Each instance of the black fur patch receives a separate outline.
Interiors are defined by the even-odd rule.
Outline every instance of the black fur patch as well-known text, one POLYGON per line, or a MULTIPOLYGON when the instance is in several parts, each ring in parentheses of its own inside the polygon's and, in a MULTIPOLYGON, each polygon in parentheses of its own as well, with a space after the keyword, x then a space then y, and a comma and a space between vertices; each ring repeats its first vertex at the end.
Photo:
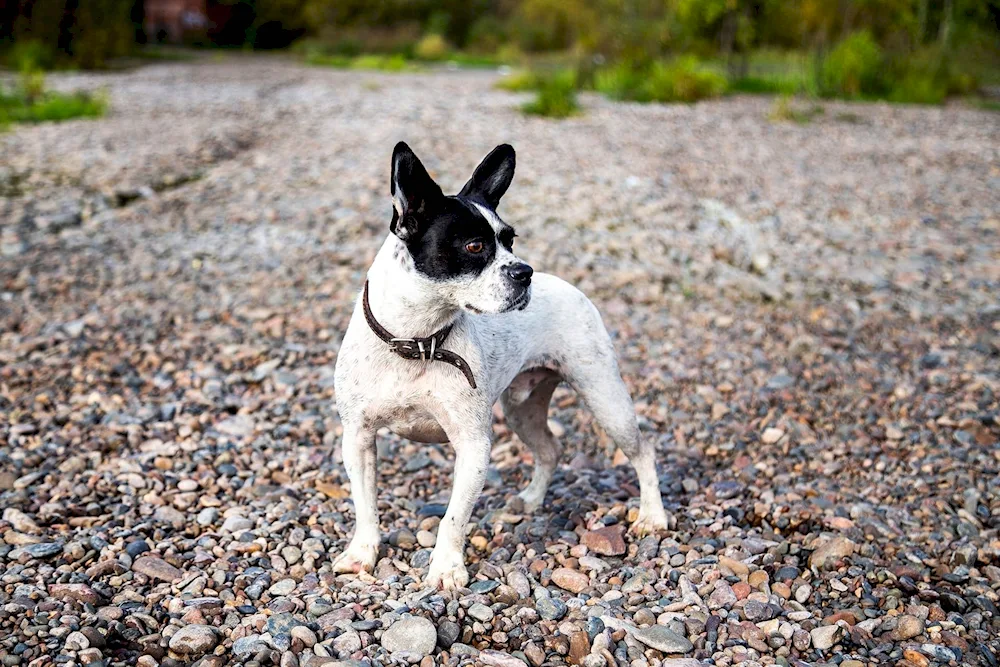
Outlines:
POLYGON ((493 261, 497 247, 497 238, 492 226, 473 205, 457 197, 443 197, 435 206, 435 210, 429 211, 429 222, 405 241, 417 271, 434 280, 447 280, 464 276, 473 277, 479 274, 493 261), (483 250, 479 253, 470 253, 465 246, 474 240, 483 243, 483 250))

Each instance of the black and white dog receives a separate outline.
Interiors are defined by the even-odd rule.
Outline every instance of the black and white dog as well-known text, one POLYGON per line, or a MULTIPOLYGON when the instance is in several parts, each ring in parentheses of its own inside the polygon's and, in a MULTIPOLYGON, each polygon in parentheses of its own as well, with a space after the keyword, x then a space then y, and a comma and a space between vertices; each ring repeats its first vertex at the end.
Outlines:
POLYGON ((375 259, 345 335, 336 366, 336 397, 344 429, 343 458, 351 483, 357 526, 349 547, 332 565, 338 573, 373 569, 380 542, 376 500, 376 430, 385 426, 400 436, 422 442, 451 443, 456 454, 452 497, 439 531, 425 583, 449 590, 469 583, 463 556, 466 527, 483 485, 490 456, 492 407, 499 398, 509 425, 534 454, 533 480, 518 496, 525 511, 532 512, 540 506, 562 449, 547 425, 547 411, 553 391, 563 380, 577 391, 601 425, 634 464, 641 487, 640 511, 633 529, 642 534, 667 527, 658 482, 652 445, 640 439, 634 408, 620 376, 613 346, 595 307, 580 291, 558 278, 534 272, 513 253, 514 229, 498 217, 496 207, 512 181, 516 157, 511 145, 498 146, 481 163, 457 196, 445 196, 407 144, 401 142, 394 148, 391 171, 393 214, 389 235, 375 259))

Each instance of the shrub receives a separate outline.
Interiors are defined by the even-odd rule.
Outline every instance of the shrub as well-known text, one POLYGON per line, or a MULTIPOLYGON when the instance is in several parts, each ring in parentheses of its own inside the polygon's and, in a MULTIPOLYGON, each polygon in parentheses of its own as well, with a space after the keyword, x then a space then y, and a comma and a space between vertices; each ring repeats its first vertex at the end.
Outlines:
POLYGON ((817 105, 812 105, 805 109, 802 109, 796 106, 793 96, 789 95, 783 95, 776 99, 768 115, 769 119, 773 121, 789 121, 801 124, 808 124, 815 116, 824 114, 824 109, 817 105))
POLYGON ((827 95, 855 98, 876 93, 879 87, 879 75, 882 64, 882 51, 869 31, 863 30, 850 35, 840 42, 830 53, 823 62, 821 72, 821 88, 823 93, 827 95))
POLYGON ((669 63, 657 62, 648 67, 640 68, 624 63, 598 71, 595 77, 595 88, 613 99, 632 100, 642 102, 691 102, 720 95, 727 91, 728 81, 724 75, 701 64, 696 58, 690 56, 675 59, 669 63))
POLYGON ((564 118, 575 114, 580 110, 576 98, 576 83, 575 74, 571 71, 563 71, 543 78, 539 81, 538 94, 535 100, 524 105, 522 109, 526 114, 557 118, 564 118))
POLYGON ((538 88, 540 84, 539 76, 535 73, 529 70, 515 70, 495 82, 495 87, 499 89, 515 92, 520 92, 534 90, 538 88))
POLYGON ((449 53, 449 47, 445 39, 440 34, 428 34, 417 43, 414 48, 414 55, 418 60, 433 61, 439 61, 445 59, 449 53))
POLYGON ((594 86, 597 91, 613 99, 621 100, 634 99, 641 84, 641 77, 638 69, 625 61, 599 70, 595 73, 594 86))
POLYGON ((888 97, 890 101, 900 103, 923 104, 941 104, 947 96, 947 87, 931 75, 914 71, 907 74, 899 81, 893 84, 888 97))

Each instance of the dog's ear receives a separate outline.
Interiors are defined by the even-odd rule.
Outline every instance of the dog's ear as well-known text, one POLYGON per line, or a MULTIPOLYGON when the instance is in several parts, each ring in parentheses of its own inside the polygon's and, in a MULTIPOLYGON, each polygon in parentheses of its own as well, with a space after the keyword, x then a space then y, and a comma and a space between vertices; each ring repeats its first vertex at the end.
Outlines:
POLYGON ((443 197, 441 189, 432 179, 418 158, 405 142, 399 142, 394 149, 392 159, 391 182, 391 190, 393 206, 393 215, 389 230, 404 241, 419 232, 430 220, 433 206, 443 197))
POLYGON ((500 200, 507 190, 512 181, 515 169, 515 152, 512 146, 505 144, 498 146, 486 156, 475 170, 471 178, 462 189, 458 196, 480 199, 494 209, 498 206, 500 200))

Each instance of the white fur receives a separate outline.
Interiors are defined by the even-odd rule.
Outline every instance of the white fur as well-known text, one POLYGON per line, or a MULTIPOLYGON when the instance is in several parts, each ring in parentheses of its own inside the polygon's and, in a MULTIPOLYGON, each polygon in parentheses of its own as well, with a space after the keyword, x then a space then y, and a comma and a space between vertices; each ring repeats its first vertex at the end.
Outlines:
MULTIPOLYGON (((370 306, 377 320, 396 337, 424 337, 454 322, 444 348, 461 355, 471 367, 478 386, 473 390, 463 374, 450 364, 407 360, 397 356, 368 328, 359 297, 335 366, 336 397, 344 429, 343 452, 357 514, 357 529, 349 547, 333 565, 337 572, 372 570, 379 544, 375 483, 375 432, 384 426, 411 440, 451 443, 456 451, 454 490, 441 526, 425 582, 443 588, 463 587, 469 580, 462 558, 466 526, 483 485, 490 453, 492 405, 501 399, 509 424, 535 453, 535 475, 520 497, 526 511, 534 510, 541 504, 561 449, 545 423, 548 404, 553 388, 563 379, 579 393, 607 433, 630 458, 637 471, 641 492, 639 521, 635 527, 641 532, 665 528, 666 520, 659 489, 652 446, 641 441, 632 404, 620 377, 613 346, 595 307, 580 291, 554 276, 535 273, 527 308, 506 312, 513 291, 501 269, 520 260, 498 244, 495 260, 477 278, 435 282, 417 273, 405 245, 390 234, 368 272, 370 306), (465 306, 496 314, 470 315, 465 306)), ((488 209, 480 208, 492 225, 503 225, 488 209)))

